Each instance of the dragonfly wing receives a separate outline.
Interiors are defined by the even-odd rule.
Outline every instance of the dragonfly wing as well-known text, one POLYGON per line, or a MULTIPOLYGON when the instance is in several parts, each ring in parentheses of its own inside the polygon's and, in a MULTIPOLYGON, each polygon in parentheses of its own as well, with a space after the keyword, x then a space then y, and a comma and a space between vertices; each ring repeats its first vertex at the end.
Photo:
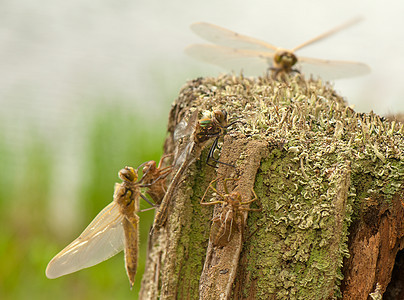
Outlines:
POLYGON ((119 207, 114 201, 100 212, 79 237, 70 244, 52 259, 48 265, 46 271, 47 278, 55 278, 78 271, 79 270, 93 266, 115 255, 124 249, 124 234, 122 222, 123 218, 119 211, 119 207))
POLYGON ((184 163, 184 162, 188 160, 193 149, 195 145, 195 142, 191 141, 193 142, 190 142, 180 149, 178 149, 177 154, 174 165, 175 168, 180 168, 184 163))
POLYGON ((239 34, 230 30, 209 23, 203 22, 198 22, 191 25, 191 30, 198 35, 206 40, 218 45, 235 48, 244 49, 267 51, 273 52, 277 50, 277 47, 263 41, 254 38, 239 34))
POLYGON ((237 49, 213 45, 203 44, 196 44, 188 46, 185 50, 185 52, 192 57, 203 61, 223 67, 228 70, 237 72, 242 70, 245 75, 263 75, 269 68, 273 66, 273 53, 258 51, 237 49))
POLYGON ((197 108, 190 116, 188 121, 186 121, 184 117, 176 126, 173 134, 174 142, 178 142, 180 139, 190 135, 195 131, 196 125, 198 121, 198 115, 199 111, 197 108))
POLYGON ((180 139, 190 135, 191 133, 192 135, 193 130, 194 129, 189 126, 188 127, 188 122, 184 119, 182 119, 176 126, 174 130, 173 136, 174 142, 178 142, 180 139))
POLYGON ((181 167, 181 166, 188 157, 192 149, 193 149, 194 143, 192 136, 195 130, 196 126, 198 122, 198 115, 199 111, 197 108, 191 115, 187 121, 185 121, 185 118, 180 121, 175 128, 174 133, 174 141, 177 145, 176 146, 174 158, 174 168, 176 169, 181 167), (178 143, 179 140, 184 137, 188 137, 190 141, 183 143, 178 143))
POLYGON ((298 67, 304 74, 318 76, 325 80, 335 79, 346 78, 364 75, 370 73, 371 70, 369 66, 365 64, 357 62, 346 61, 326 60, 312 58, 300 57, 298 59, 298 67))

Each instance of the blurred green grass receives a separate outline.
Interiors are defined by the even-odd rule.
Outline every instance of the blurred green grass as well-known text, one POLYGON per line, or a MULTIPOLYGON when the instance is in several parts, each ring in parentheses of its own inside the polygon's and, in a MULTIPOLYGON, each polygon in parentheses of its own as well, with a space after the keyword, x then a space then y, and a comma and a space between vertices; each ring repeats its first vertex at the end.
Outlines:
MULTIPOLYGON (((55 228, 51 220, 65 216, 50 216, 52 201, 58 201, 58 188, 53 185, 63 183, 63 174, 58 174, 54 164, 56 157, 60 161, 56 148, 49 145, 49 140, 43 136, 34 124, 27 124, 31 137, 21 152, 15 152, 12 146, 5 144, 2 134, 5 130, 0 123, 0 267, 0 299, 137 299, 146 255, 147 238, 154 214, 153 210, 140 213, 140 246, 139 265, 134 288, 130 291, 122 253, 96 266, 52 280, 46 278, 45 269, 50 259, 80 234, 102 208, 112 201, 114 182, 120 182, 117 172, 126 165, 135 167, 147 160, 159 160, 166 132, 166 120, 155 121, 159 118, 143 117, 138 113, 122 106, 101 103, 93 113, 85 116, 83 133, 86 146, 79 155, 82 161, 79 177, 78 198, 78 209, 73 232, 64 232, 55 228)), ((141 208, 147 208, 148 204, 142 204, 141 208)))

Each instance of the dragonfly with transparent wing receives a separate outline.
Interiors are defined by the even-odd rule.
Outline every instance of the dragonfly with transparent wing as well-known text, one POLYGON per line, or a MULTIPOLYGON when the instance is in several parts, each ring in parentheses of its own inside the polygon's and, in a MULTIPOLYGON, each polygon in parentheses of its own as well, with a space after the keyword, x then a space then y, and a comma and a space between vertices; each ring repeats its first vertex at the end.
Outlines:
POLYGON ((184 51, 189 55, 197 59, 223 67, 226 69, 234 71, 242 70, 244 73, 254 75, 262 75, 267 69, 271 70, 274 77, 287 73, 300 72, 311 75, 317 75, 324 79, 334 79, 351 77, 363 75, 369 73, 370 69, 368 65, 362 63, 349 61, 327 60, 297 56, 295 54, 296 51, 326 38, 360 21, 360 18, 356 18, 299 45, 291 50, 283 49, 261 40, 246 36, 218 26, 204 22, 198 22, 191 25, 191 28, 195 33, 213 44, 196 44, 188 46, 184 51))
POLYGON ((210 139, 214 138, 213 142, 211 146, 206 160, 206 164, 213 167, 217 167, 209 161, 212 161, 226 165, 233 166, 225 162, 220 161, 214 157, 214 152, 218 145, 219 138, 225 135, 228 128, 237 123, 240 123, 240 121, 229 122, 227 111, 223 109, 219 110, 207 111, 201 119, 197 120, 195 117, 195 113, 191 116, 189 122, 182 120, 176 127, 174 134, 174 142, 177 142, 181 138, 185 136, 190 136, 192 141, 186 146, 184 151, 180 155, 182 158, 181 162, 187 157, 188 157, 192 150, 194 145, 203 145, 210 139))
POLYGON ((131 167, 126 167, 120 170, 118 174, 123 182, 115 184, 113 202, 103 209, 94 219, 77 239, 76 239, 52 259, 49 263, 46 270, 46 276, 52 279, 84 269, 95 265, 110 258, 123 250, 125 253, 125 264, 127 273, 131 287, 133 286, 137 268, 138 249, 139 237, 139 217, 138 217, 140 197, 141 197, 151 204, 141 192, 141 187, 150 187, 154 182, 146 184, 142 184, 142 179, 138 181, 138 170, 131 167))
POLYGON ((168 209, 173 197, 173 195, 185 171, 194 160, 199 157, 203 148, 214 138, 206 160, 206 164, 213 167, 217 167, 209 161, 211 161, 232 167, 235 167, 228 163, 218 160, 213 156, 218 144, 219 138, 225 135, 227 129, 239 121, 228 122, 228 116, 225 110, 220 110, 206 111, 202 118, 198 119, 199 110, 195 109, 187 120, 183 118, 177 125, 173 134, 173 139, 176 146, 173 167, 176 171, 173 177, 156 214, 154 222, 154 227, 162 227, 167 219, 168 209))

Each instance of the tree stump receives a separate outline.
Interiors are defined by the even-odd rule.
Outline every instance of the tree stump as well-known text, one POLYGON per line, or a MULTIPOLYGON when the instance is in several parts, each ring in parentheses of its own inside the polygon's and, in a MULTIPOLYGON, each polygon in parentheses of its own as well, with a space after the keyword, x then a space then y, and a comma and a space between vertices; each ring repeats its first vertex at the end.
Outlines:
MULTIPOLYGON (((188 166, 171 182, 170 195, 162 200, 167 204, 167 221, 161 226, 155 226, 150 238, 146 268, 139 299, 377 299, 383 295, 385 299, 404 299, 404 254, 400 251, 404 246, 404 208, 401 203, 404 199, 404 153, 403 123, 389 121, 372 113, 357 113, 327 84, 297 76, 284 81, 275 81, 269 78, 246 78, 242 76, 223 75, 217 78, 200 78, 189 82, 182 89, 170 112, 165 154, 174 152, 181 142, 174 143, 173 135, 176 125, 183 119, 189 118, 193 110, 226 109, 230 118, 242 121, 228 130, 220 149, 220 160, 236 167, 219 164, 217 169, 206 165, 209 146, 203 147, 188 166), (240 179, 231 183, 230 189, 239 192, 244 202, 250 200, 252 188, 259 198, 249 206, 262 211, 244 212, 244 227, 234 231, 230 241, 225 246, 213 246, 209 240, 213 216, 221 206, 202 206, 200 202, 211 181, 218 177, 240 179)), ((216 187, 219 193, 223 193, 223 185, 218 182, 216 187)))

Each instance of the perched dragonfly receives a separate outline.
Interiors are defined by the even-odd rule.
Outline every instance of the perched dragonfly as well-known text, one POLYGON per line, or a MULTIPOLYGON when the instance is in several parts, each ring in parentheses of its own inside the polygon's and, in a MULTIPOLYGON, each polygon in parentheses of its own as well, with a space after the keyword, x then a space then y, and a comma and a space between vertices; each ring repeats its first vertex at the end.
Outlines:
MULTIPOLYGON (((194 117, 191 117, 190 119, 192 123, 188 123, 184 121, 181 121, 175 130, 174 135, 174 141, 186 135, 193 135, 193 142, 196 144, 201 144, 211 139, 211 138, 215 138, 210 149, 207 157, 206 164, 213 167, 217 167, 209 162, 212 160, 217 163, 220 163, 225 165, 234 166, 224 162, 220 161, 214 157, 214 151, 216 150, 218 143, 220 137, 226 134, 226 129, 237 123, 241 121, 234 121, 230 123, 228 121, 228 115, 226 110, 222 109, 223 110, 215 110, 211 112, 207 112, 200 120, 196 121, 194 117)), ((186 148, 189 153, 192 148, 191 147, 186 148)))
POLYGON ((233 167, 233 165, 217 160, 213 155, 218 143, 219 138, 226 133, 226 129, 240 121, 228 122, 226 110, 215 110, 206 114, 200 119, 198 119, 199 110, 195 110, 186 122, 185 118, 179 122, 174 130, 173 137, 176 148, 174 158, 174 167, 176 171, 158 210, 155 217, 153 228, 163 226, 167 218, 167 213, 171 200, 179 182, 188 166, 194 161, 196 157, 199 157, 202 150, 207 143, 213 138, 215 138, 209 152, 206 162, 208 166, 217 167, 209 162, 210 160, 233 167), (180 139, 186 139, 185 142, 180 143, 180 139))
POLYGON ((296 56, 294 52, 328 37, 360 21, 360 18, 356 18, 297 46, 291 50, 283 49, 258 39, 252 38, 212 24, 201 22, 192 24, 191 28, 196 34, 214 44, 196 44, 188 46, 185 51, 189 55, 200 60, 215 64, 234 71, 241 70, 248 74, 261 75, 268 69, 272 71, 274 77, 287 73, 297 72, 300 73, 300 69, 307 74, 319 75, 324 79, 334 79, 358 76, 366 74, 370 72, 370 68, 365 64, 357 62, 329 60, 296 56))
POLYGON ((240 232, 243 236, 244 226, 245 228, 243 211, 261 211, 261 209, 253 209, 246 206, 258 199, 254 189, 251 190, 254 197, 251 200, 243 201, 240 193, 236 191, 229 192, 227 186, 227 182, 231 180, 236 181, 236 178, 230 178, 224 179, 223 187, 224 187, 225 194, 219 193, 213 184, 224 177, 219 177, 211 182, 204 194, 200 202, 201 205, 211 205, 222 204, 221 209, 219 214, 212 219, 212 224, 210 236, 210 240, 213 246, 223 247, 230 242, 235 232, 240 232), (212 189, 221 200, 206 202, 204 200, 209 189, 212 189))
POLYGON ((46 270, 46 276, 49 278, 55 278, 78 271, 79 270, 93 266, 112 257, 124 249, 125 255, 125 262, 127 274, 130 282, 131 288, 133 286, 137 268, 139 234, 138 230, 139 220, 138 216, 140 197, 145 198, 141 193, 141 187, 147 187, 151 184, 142 185, 142 179, 138 182, 138 170, 131 167, 126 167, 119 171, 118 175, 123 182, 115 184, 113 201, 100 212, 77 239, 76 239, 52 259, 49 263, 46 270))
POLYGON ((172 172, 173 167, 174 166, 170 165, 166 167, 162 167, 164 160, 168 158, 173 156, 173 154, 169 154, 162 156, 160 160, 158 165, 152 160, 145 163, 140 166, 140 167, 144 166, 142 171, 143 173, 142 181, 144 185, 150 185, 146 189, 146 193, 151 197, 155 204, 160 204, 166 192, 166 179, 168 175, 172 172))

